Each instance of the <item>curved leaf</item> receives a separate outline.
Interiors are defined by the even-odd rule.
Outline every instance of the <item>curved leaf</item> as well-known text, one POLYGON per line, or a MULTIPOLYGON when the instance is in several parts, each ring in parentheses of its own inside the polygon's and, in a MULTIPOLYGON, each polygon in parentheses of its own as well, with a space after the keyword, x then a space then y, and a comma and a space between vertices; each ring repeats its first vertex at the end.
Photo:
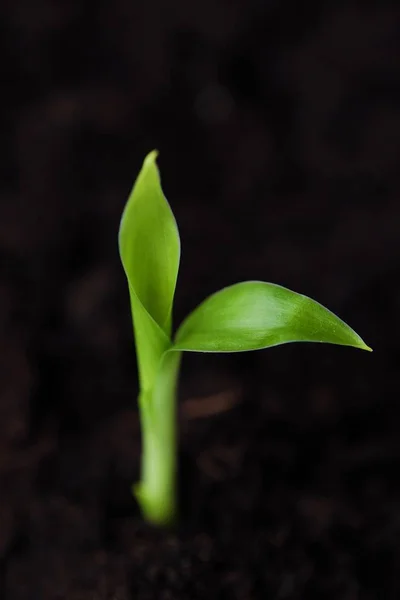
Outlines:
POLYGON ((130 288, 131 307, 134 326, 134 333, 138 366, 140 385, 141 390, 148 390, 152 388, 156 377, 163 354, 168 350, 171 344, 170 340, 165 333, 152 318, 143 306, 132 289, 130 288))
POLYGON ((188 316, 177 332, 173 348, 177 350, 207 352, 236 352, 260 349, 295 341, 323 342, 357 347, 366 350, 370 350, 356 332, 322 305, 303 295, 296 293, 278 285, 256 281, 239 283, 223 289, 209 297, 188 316))
POLYGON ((169 337, 171 332, 171 318, 173 301, 180 260, 180 242, 178 229, 174 216, 162 191, 158 169, 156 164, 157 152, 153 151, 146 157, 123 212, 119 232, 119 248, 121 259, 130 287, 151 317, 169 337))

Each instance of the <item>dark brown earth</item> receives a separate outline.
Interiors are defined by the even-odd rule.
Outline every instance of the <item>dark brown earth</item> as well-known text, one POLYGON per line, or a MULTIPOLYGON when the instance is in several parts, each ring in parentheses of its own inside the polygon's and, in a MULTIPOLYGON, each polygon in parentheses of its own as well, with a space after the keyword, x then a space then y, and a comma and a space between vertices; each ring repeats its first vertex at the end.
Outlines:
POLYGON ((236 1, 172 2, 3 0, 0 11, 1 102, 0 209, 0 600, 211 600, 398 600, 400 596, 400 465, 399 322, 400 300, 400 10, 395 3, 236 1), (375 350, 374 355, 330 346, 294 345, 246 355, 184 357, 180 390, 180 445, 181 521, 176 532, 155 531, 143 523, 129 489, 138 476, 140 437, 136 407, 137 380, 127 290, 118 257, 116 237, 121 210, 146 151, 158 147, 164 187, 181 229, 183 252, 175 315, 177 324, 206 294, 235 281, 254 278, 273 281, 315 297, 350 323, 375 350))

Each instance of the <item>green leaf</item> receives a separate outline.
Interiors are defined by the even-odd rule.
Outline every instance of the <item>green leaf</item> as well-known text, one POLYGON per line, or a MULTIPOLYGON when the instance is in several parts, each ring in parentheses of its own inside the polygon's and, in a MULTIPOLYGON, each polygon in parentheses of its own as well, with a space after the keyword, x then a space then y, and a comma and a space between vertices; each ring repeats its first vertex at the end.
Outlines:
POLYGON ((169 205, 162 191, 158 169, 156 164, 157 152, 153 150, 145 159, 124 210, 121 220, 119 232, 119 248, 121 259, 129 284, 130 289, 136 296, 151 317, 169 338, 171 331, 172 307, 180 260, 180 241, 176 221, 169 205))
POLYGON ((152 318, 143 306, 131 288, 130 289, 131 307, 134 325, 134 331, 139 374, 140 386, 141 390, 148 390, 152 388, 156 377, 163 354, 168 350, 171 344, 170 340, 164 332, 152 318))
POLYGON ((179 328, 173 347, 177 350, 207 352, 236 352, 260 349, 295 341, 323 342, 355 347, 367 350, 371 350, 363 341, 356 332, 326 308, 309 298, 274 284, 255 281, 239 283, 223 289, 209 297, 190 314, 179 328))

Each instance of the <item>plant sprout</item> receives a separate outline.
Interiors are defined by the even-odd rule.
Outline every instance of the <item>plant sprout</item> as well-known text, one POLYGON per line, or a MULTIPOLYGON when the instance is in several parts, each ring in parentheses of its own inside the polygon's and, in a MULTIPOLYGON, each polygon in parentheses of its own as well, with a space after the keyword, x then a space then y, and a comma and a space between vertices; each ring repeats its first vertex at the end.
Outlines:
POLYGON ((170 525, 177 518, 177 464, 176 391, 182 352, 238 352, 262 349, 290 342, 323 342, 371 350, 354 330, 322 305, 307 297, 275 284, 258 281, 241 282, 225 288, 208 297, 186 318, 172 336, 172 311, 180 259, 180 240, 176 221, 162 190, 156 161, 157 152, 153 151, 146 157, 123 212, 119 232, 119 248, 121 260, 128 281, 139 375, 139 396, 138 400, 142 435, 141 481, 132 488, 146 521, 159 525, 170 525))

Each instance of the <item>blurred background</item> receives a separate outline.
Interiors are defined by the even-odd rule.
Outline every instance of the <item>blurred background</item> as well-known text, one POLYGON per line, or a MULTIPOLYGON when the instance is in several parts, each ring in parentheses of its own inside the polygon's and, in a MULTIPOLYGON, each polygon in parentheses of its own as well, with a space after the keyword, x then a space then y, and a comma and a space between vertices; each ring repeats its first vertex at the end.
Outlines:
POLYGON ((3 0, 0 10, 0 597, 5 600, 47 599, 252 599, 397 600, 400 596, 400 424, 398 350, 400 295, 400 8, 396 2, 237 0, 169 1, 3 0), (352 325, 375 351, 372 355, 344 348, 298 344, 242 355, 187 355, 183 361, 180 394, 180 440, 181 521, 177 532, 157 532, 143 524, 129 487, 139 474, 140 436, 136 407, 137 379, 127 286, 118 258, 117 235, 121 212, 146 152, 158 148, 162 183, 181 229, 182 257, 174 317, 176 324, 208 294, 239 280, 258 279, 275 282, 316 298, 352 325))

